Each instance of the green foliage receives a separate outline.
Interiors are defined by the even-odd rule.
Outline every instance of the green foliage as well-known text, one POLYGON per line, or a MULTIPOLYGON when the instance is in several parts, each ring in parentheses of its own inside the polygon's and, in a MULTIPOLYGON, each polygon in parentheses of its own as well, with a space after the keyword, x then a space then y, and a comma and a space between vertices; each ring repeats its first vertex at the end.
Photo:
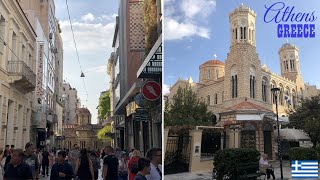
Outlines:
POLYGON ((212 112, 208 112, 206 104, 198 99, 196 93, 192 91, 191 87, 183 88, 179 87, 176 94, 174 95, 171 103, 166 102, 165 106, 164 119, 165 126, 188 126, 209 125, 213 125, 215 124, 212 112))
POLYGON ((107 91, 104 96, 101 97, 99 101, 98 115, 99 119, 107 119, 107 118, 110 114, 110 95, 109 91, 107 91))
POLYGON ((217 151, 214 157, 214 161, 213 163, 216 170, 219 176, 218 175, 217 179, 222 179, 224 174, 235 174, 235 167, 240 163, 247 163, 258 162, 259 160, 260 153, 255 149, 249 149, 239 148, 237 149, 225 149, 217 151))
POLYGON ((144 21, 145 39, 145 54, 148 55, 148 54, 157 40, 158 39, 157 26, 157 13, 156 0, 145 0, 144 3, 144 21))
POLYGON ((291 114, 289 118, 290 122, 289 126, 304 130, 310 137, 314 147, 316 147, 316 145, 320 143, 320 95, 316 96, 311 98, 312 99, 307 99, 303 100, 301 106, 292 114, 291 114))
POLYGON ((317 160, 318 156, 317 155, 317 151, 313 148, 296 147, 292 148, 290 148, 288 152, 290 161, 291 160, 317 160))
POLYGON ((111 127, 110 125, 106 125, 106 126, 98 131, 97 134, 99 140, 111 141, 112 139, 111 137, 106 135, 106 133, 111 133, 111 127))

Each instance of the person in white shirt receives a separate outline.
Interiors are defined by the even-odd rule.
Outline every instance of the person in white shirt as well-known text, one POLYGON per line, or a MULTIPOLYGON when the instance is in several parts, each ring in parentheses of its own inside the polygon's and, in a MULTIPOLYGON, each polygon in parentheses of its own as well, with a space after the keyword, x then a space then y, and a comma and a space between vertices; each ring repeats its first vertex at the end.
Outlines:
POLYGON ((275 179, 274 171, 272 167, 272 165, 270 165, 267 159, 267 154, 262 154, 260 159, 259 161, 260 167, 264 168, 266 169, 267 179, 270 179, 270 175, 272 175, 273 179, 275 179))
POLYGON ((149 150, 146 155, 148 159, 152 160, 151 161, 150 166, 151 167, 150 174, 148 175, 146 175, 147 180, 162 180, 162 168, 161 164, 162 160, 162 150, 159 148, 153 148, 149 150))

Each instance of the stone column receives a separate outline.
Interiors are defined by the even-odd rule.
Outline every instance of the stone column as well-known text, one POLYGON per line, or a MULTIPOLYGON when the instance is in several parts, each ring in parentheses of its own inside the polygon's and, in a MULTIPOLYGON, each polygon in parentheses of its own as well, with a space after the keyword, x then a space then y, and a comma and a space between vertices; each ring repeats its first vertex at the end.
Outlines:
POLYGON ((241 135, 241 131, 237 129, 236 128, 235 135, 235 139, 236 137, 235 142, 236 147, 234 148, 240 148, 241 137, 240 139, 241 135))
POLYGON ((189 172, 193 172, 202 169, 199 169, 200 160, 201 154, 201 150, 202 132, 204 130, 190 130, 189 135, 190 133, 191 139, 191 148, 190 157, 189 172))

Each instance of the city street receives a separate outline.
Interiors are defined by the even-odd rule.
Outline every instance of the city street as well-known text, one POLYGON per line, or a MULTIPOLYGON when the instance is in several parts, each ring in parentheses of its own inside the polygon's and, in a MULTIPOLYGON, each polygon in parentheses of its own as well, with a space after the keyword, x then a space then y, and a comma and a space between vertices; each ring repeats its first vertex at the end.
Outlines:
MULTIPOLYGON (((165 178, 167 180, 182 180, 180 179, 187 180, 212 180, 212 172, 204 171, 198 171, 200 172, 190 173, 183 173, 170 175, 166 175, 165 178)), ((290 162, 288 161, 284 161, 283 164, 283 173, 284 179, 292 179, 291 177, 291 173, 290 162)), ((270 164, 274 167, 276 180, 277 179, 281 179, 280 166, 280 165, 279 161, 270 161, 270 164)), ((309 178, 306 180, 314 180, 316 179, 309 178)), ((263 176, 261 176, 261 179, 263 179, 263 176)))

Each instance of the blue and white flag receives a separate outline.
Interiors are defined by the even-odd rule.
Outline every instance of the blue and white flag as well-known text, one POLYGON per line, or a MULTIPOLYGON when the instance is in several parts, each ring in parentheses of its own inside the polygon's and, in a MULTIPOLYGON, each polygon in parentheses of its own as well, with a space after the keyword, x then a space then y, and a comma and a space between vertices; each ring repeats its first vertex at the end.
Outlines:
POLYGON ((317 178, 319 177, 318 166, 318 161, 316 160, 292 160, 291 163, 291 168, 292 178, 317 178))

